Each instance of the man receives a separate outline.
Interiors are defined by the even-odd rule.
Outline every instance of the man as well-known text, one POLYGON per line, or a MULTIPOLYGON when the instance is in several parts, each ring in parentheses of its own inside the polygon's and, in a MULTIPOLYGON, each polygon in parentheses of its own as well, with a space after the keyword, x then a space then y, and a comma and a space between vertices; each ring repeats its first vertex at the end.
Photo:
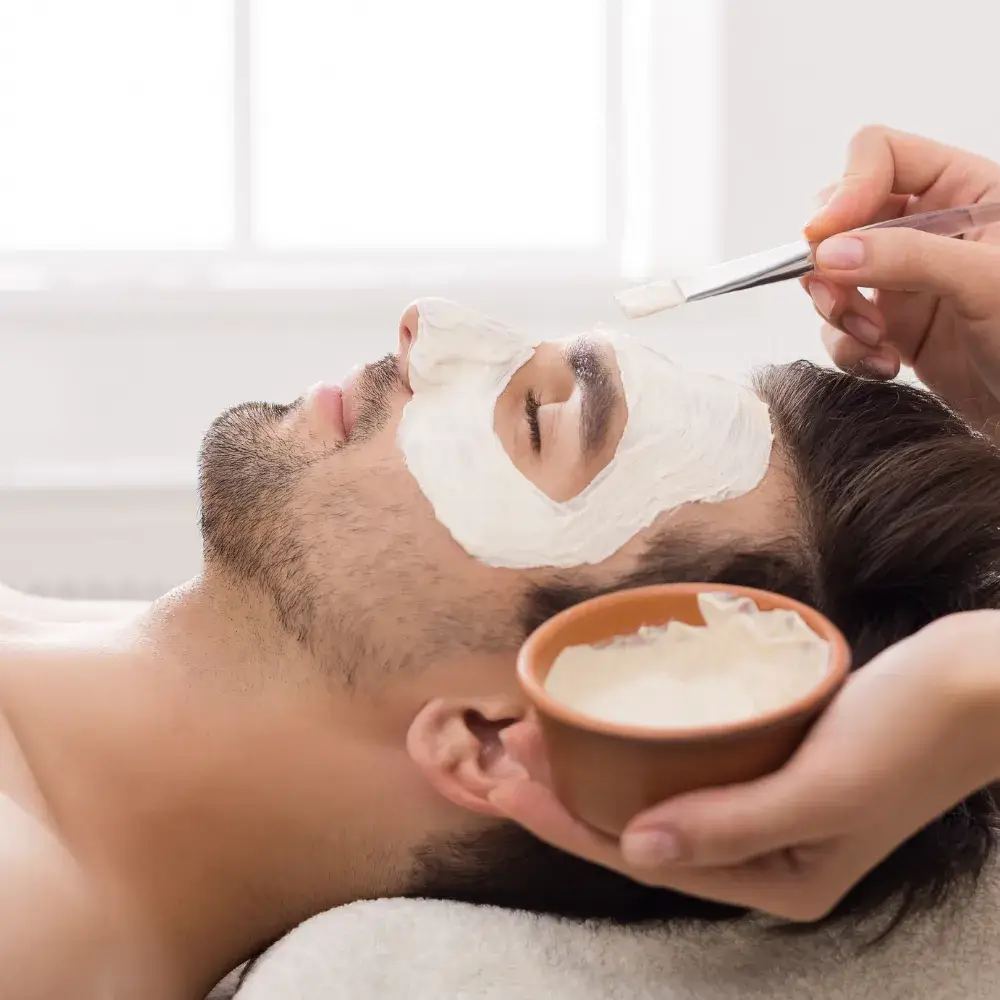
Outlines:
MULTIPOLYGON (((671 580, 718 580, 779 590, 819 606, 847 633, 859 665, 936 615, 1000 603, 1000 538, 990 519, 1000 481, 1000 454, 926 393, 797 365, 767 371, 751 392, 718 380, 686 375, 627 339, 600 334, 540 345, 497 323, 445 303, 427 300, 405 311, 398 353, 364 369, 341 388, 318 386, 294 405, 244 404, 216 420, 200 455, 204 573, 140 614, 105 621, 41 622, 11 608, 0 632, 0 996, 201 998, 222 976, 312 914, 362 897, 426 895, 627 921, 658 917, 732 918, 737 912, 629 882, 549 849, 496 817, 489 797, 520 769, 513 736, 526 711, 512 672, 516 647, 532 627, 563 607, 608 589, 671 580)), ((994 849, 997 809, 984 791, 904 845, 847 898, 839 915, 928 904, 977 874, 994 849)))

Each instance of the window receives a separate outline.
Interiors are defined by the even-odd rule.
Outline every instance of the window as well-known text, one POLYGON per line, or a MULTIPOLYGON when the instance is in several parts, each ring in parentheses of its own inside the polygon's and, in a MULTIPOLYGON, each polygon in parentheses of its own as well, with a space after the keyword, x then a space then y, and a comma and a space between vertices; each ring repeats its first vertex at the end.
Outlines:
MULTIPOLYGON (((85 535, 110 573, 140 579, 145 539, 165 554, 184 550, 189 507, 174 516, 174 490, 193 496, 194 460, 205 427, 224 408, 248 398, 290 400, 318 378, 340 378, 350 367, 392 349, 399 312, 416 295, 443 294, 548 335, 577 332, 617 315, 613 294, 626 279, 717 256, 719 227, 706 211, 719 202, 722 4, 712 0, 0 0, 0 426, 17 429, 0 439, 0 503, 14 491, 22 514, 4 552, 21 551, 27 580, 46 545, 60 567, 73 543, 48 531, 66 488, 133 492, 134 524, 117 506, 85 535), (58 495, 51 509, 37 502, 37 493, 58 495)), ((720 342, 682 336, 686 345, 720 342)))
POLYGON ((232 72, 231 11, 219 0, 0 0, 0 249, 7 251, 72 250, 183 250, 225 246, 232 232, 232 72))
POLYGON ((378 273, 434 266, 460 270, 613 272, 619 263, 622 226, 621 0, 142 0, 0 0, 0 284, 95 270, 105 279, 127 272, 133 280, 170 264, 225 281, 260 281, 270 268, 321 274, 348 261, 378 273))
POLYGON ((402 249, 597 249, 606 240, 606 125, 605 4, 600 0, 503 0, 486 4, 459 0, 368 0, 364 3, 330 3, 326 0, 256 0, 251 61, 253 231, 262 246, 274 248, 402 249))

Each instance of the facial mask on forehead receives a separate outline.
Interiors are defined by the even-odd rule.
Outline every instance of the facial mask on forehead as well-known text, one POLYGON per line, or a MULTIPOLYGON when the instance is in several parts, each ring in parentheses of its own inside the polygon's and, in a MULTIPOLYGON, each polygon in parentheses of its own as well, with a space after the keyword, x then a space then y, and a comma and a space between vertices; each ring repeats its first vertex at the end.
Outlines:
POLYGON ((772 436, 767 407, 748 390, 722 379, 686 372, 640 342, 604 330, 600 335, 614 346, 629 416, 614 457, 583 491, 567 502, 553 501, 516 468, 494 429, 495 403, 514 375, 532 356, 538 342, 505 325, 442 299, 418 301, 418 334, 409 354, 409 378, 414 397, 404 407, 397 438, 407 466, 440 521, 467 553, 492 566, 518 568, 549 566, 562 568, 601 562, 615 553, 661 513, 691 502, 718 502, 747 493, 761 482, 769 464, 772 436))

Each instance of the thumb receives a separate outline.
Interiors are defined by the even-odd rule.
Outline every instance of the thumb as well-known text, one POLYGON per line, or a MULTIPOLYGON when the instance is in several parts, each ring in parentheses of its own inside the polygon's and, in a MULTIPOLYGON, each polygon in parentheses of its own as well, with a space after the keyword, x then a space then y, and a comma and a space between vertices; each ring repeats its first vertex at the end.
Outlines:
POLYGON ((907 228, 894 228, 882 230, 858 231, 835 236, 820 244, 815 253, 816 268, 833 281, 856 286, 899 291, 924 292, 952 298, 961 314, 968 320, 996 319, 1000 314, 1000 245, 942 237, 907 228))
POLYGON ((669 862, 715 867, 737 865, 766 854, 825 839, 838 831, 841 825, 833 797, 820 781, 801 779, 791 767, 761 779, 741 785, 704 790, 679 796, 634 818, 622 835, 621 850, 627 862, 637 868, 657 867, 669 862))

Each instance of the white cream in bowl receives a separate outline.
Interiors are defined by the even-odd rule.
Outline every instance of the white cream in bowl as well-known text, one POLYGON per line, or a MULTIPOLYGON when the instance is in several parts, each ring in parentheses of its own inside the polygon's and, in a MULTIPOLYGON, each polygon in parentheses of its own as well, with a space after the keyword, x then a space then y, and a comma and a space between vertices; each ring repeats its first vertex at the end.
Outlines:
POLYGON ((617 637, 605 643, 567 647, 560 653, 544 681, 547 693, 562 704, 596 720, 635 726, 676 729, 715 726, 744 721, 781 709, 803 698, 820 683, 827 669, 831 645, 811 630, 799 614, 789 610, 761 611, 752 600, 716 591, 697 596, 705 626, 691 626, 674 620, 665 626, 645 626, 632 635, 617 637))

